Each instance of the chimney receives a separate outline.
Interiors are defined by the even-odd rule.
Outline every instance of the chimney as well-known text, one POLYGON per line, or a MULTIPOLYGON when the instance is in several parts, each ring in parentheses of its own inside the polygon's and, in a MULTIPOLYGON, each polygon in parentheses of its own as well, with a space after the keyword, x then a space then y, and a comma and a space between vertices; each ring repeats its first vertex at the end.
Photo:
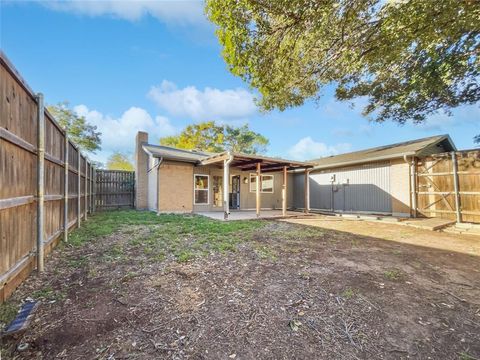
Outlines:
POLYGON ((139 131, 136 136, 135 159, 135 180, 136 186, 135 201, 135 205, 137 210, 146 210, 148 207, 148 193, 147 195, 148 187, 148 177, 147 173, 148 169, 148 154, 143 150, 142 145, 148 144, 148 133, 139 131))

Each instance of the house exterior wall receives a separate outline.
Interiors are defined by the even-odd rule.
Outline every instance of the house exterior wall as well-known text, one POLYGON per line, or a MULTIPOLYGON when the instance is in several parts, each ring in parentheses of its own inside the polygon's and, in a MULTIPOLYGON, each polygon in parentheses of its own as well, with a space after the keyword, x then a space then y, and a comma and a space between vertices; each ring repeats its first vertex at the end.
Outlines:
MULTIPOLYGON (((250 192, 250 175, 255 172, 239 171, 234 168, 230 168, 230 177, 240 175, 240 210, 255 209, 256 207, 256 196, 255 192, 250 192), (243 182, 245 177, 248 179, 248 183, 243 182)), ((223 169, 213 165, 211 166, 196 166, 192 169, 194 174, 202 174, 209 175, 209 205, 193 205, 193 212, 218 211, 223 211, 223 207, 218 207, 214 206, 213 197, 213 176, 219 176, 223 177, 223 169)), ((282 190, 283 178, 281 173, 267 173, 274 176, 274 189, 273 193, 261 193, 261 207, 266 209, 281 208, 282 204, 282 190)))
POLYGON ((390 186, 392 201, 392 212, 393 216, 406 217, 410 216, 410 176, 409 165, 402 159, 395 159, 390 162, 390 186))
MULTIPOLYGON (((223 177, 223 169, 216 166, 195 166, 191 164, 178 162, 165 161, 158 167, 158 212, 193 212, 224 211, 222 206, 217 207, 214 203, 213 182, 213 176, 219 176, 223 177), (194 205, 194 175, 196 174, 209 175, 209 203, 205 205, 194 205)), ((239 175, 241 180, 240 191, 240 210, 256 209, 256 196, 255 192, 250 192, 249 174, 254 172, 239 171, 234 168, 230 168, 230 176, 239 175), (245 177, 248 179, 248 183, 243 182, 245 177)), ((261 205, 262 209, 280 209, 282 205, 282 197, 283 173, 267 173, 274 176, 274 189, 273 193, 261 193, 261 205)), ((150 193, 149 196, 150 202, 153 203, 154 199, 150 193)), ((290 199, 293 199, 293 192, 290 190, 290 199)), ((292 182, 290 181, 287 186, 293 186, 292 182)), ((290 176, 290 180, 294 178, 290 176)))
POLYGON ((193 212, 193 165, 188 163, 164 161, 158 168, 158 212, 193 212))
MULTIPOLYGON (((284 175, 280 172, 270 173, 266 173, 265 175, 274 175, 274 182, 273 193, 261 193, 261 209, 282 209, 282 196, 283 176, 284 175)), ((256 209, 256 192, 250 192, 250 174, 254 174, 253 170, 252 172, 240 172, 237 174, 241 174, 240 207, 242 209, 256 209), (248 182, 246 185, 243 180, 247 176, 248 182)), ((287 181, 287 193, 288 191, 288 179, 287 181)))

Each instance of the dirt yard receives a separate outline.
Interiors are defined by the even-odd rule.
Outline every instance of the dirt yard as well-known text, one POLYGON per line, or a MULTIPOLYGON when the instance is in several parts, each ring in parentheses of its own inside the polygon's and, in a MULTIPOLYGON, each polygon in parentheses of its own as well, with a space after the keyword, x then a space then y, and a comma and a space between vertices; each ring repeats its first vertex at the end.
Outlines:
POLYGON ((0 322, 11 320, 21 300, 30 297, 43 301, 29 329, 18 339, 3 339, 1 358, 88 359, 451 359, 471 360, 480 358, 480 256, 420 246, 425 232, 411 229, 416 245, 391 239, 385 240, 375 223, 369 227, 368 236, 353 233, 352 223, 341 230, 276 221, 221 222, 196 216, 164 215, 158 217, 150 213, 116 212, 96 215, 83 227, 71 235, 71 243, 58 249, 48 259, 45 273, 27 280, 8 303, 0 307, 0 322), (18 344, 29 344, 26 350, 18 352, 18 344))

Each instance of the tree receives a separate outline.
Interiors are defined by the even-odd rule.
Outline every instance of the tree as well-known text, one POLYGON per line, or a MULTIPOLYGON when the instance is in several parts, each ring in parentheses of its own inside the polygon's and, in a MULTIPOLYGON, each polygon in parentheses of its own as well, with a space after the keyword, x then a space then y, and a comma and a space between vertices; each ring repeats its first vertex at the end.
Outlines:
POLYGON ((97 131, 97 127, 88 123, 84 116, 79 116, 69 107, 69 103, 65 101, 56 105, 47 106, 48 111, 53 115, 55 119, 67 132, 69 137, 81 150, 93 153, 101 149, 101 133, 97 131))
POLYGON ((166 137, 160 139, 160 144, 185 149, 196 149, 211 152, 221 152, 226 150, 251 154, 264 153, 269 143, 268 139, 260 134, 250 130, 247 124, 240 127, 236 127, 228 125, 217 125, 214 121, 210 121, 187 126, 179 135, 166 137))
POLYGON ((128 155, 118 152, 114 152, 113 154, 109 156, 106 166, 108 170, 119 170, 134 171, 134 166, 128 155))
POLYGON ((419 0, 399 1, 365 0, 206 0, 206 14, 218 27, 216 32, 223 49, 223 56, 232 73, 242 78, 260 93, 259 106, 265 110, 280 109, 302 105, 308 98, 318 99, 324 86, 335 85, 338 100, 352 100, 359 97, 366 97, 368 102, 362 113, 379 122, 392 120, 402 124, 409 120, 420 124, 431 114, 442 110, 450 115, 450 110, 462 104, 474 104, 480 100, 480 2, 476 0, 419 0))

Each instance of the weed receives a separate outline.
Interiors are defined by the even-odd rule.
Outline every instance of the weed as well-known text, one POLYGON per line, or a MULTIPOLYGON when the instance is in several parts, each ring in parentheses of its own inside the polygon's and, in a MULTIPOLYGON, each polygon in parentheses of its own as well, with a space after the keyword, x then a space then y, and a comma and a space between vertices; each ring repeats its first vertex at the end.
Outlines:
POLYGON ((33 292, 31 296, 35 299, 44 299, 49 301, 52 300, 62 300, 66 298, 66 293, 61 291, 54 290, 52 287, 48 286, 45 287, 39 290, 33 292))
POLYGON ((463 352, 459 354, 459 359, 462 360, 475 360, 475 358, 469 354, 465 352, 463 352))
POLYGON ((121 280, 123 282, 128 282, 134 278, 137 274, 134 272, 129 271, 121 280))
POLYGON ((346 299, 351 299, 355 294, 354 290, 350 288, 345 289, 342 293, 342 297, 344 297, 346 299))
POLYGON ((277 259, 276 252, 271 248, 267 246, 261 245, 257 245, 254 250, 257 255, 258 256, 262 259, 267 259, 272 261, 276 261, 277 259))
POLYGON ((176 255, 176 257, 178 262, 183 263, 181 262, 186 262, 194 258, 195 256, 192 252, 188 251, 183 251, 176 255))
POLYGON ((394 281, 396 281, 400 279, 402 275, 401 271, 397 269, 391 269, 384 272, 384 277, 389 280, 394 281))
POLYGON ((78 268, 86 266, 88 263, 88 258, 85 256, 81 256, 77 258, 71 258, 67 260, 68 266, 72 268, 78 268))

